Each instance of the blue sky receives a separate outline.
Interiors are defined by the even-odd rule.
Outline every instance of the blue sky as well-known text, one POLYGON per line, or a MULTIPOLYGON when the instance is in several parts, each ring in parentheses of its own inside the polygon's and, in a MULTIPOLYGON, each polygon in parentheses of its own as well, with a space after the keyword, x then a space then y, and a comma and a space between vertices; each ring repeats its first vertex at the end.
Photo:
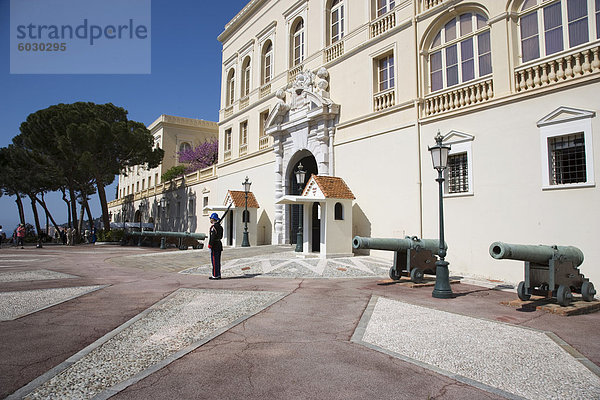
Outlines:
MULTIPOLYGON (((152 0, 152 15, 151 38, 152 42, 151 75, 32 75, 10 74, 9 30, 10 24, 10 0, 0 0, 0 83, 0 118, 2 125, 0 132, 0 146, 5 147, 19 132, 19 127, 29 114, 54 104, 87 101, 98 103, 111 102, 128 110, 130 118, 150 125, 160 114, 165 114, 218 121, 221 69, 221 45, 217 38, 226 24, 247 4, 248 0, 229 0, 221 2, 190 0, 152 0)), ((0 200, 0 223, 6 231, 14 229, 19 220, 14 198, 3 196, 0 200)), ((66 222, 66 207, 59 195, 47 195, 50 211, 58 223, 66 222)), ((99 202, 95 194, 90 203, 94 217, 100 217, 99 202)), ((28 199, 24 199, 27 223, 34 223, 28 199)), ((115 196, 115 183, 107 189, 107 196, 111 201, 115 196)), ((43 210, 39 207, 42 225, 45 225, 43 210)))

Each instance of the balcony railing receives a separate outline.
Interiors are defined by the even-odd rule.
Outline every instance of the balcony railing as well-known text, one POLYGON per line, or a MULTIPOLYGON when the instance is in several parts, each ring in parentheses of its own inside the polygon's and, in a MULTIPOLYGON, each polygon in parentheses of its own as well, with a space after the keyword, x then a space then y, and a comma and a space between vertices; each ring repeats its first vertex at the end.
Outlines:
POLYGON ((241 110, 247 108, 249 104, 249 98, 247 95, 246 97, 242 98, 239 103, 239 109, 241 110))
POLYGON ((342 41, 338 41, 330 46, 324 50, 324 62, 326 63, 332 61, 341 56, 344 54, 344 42, 342 41))
POLYGON ((259 93, 259 98, 262 98, 270 94, 271 92, 271 83, 266 83, 260 88, 259 93))
POLYGON ((233 105, 226 107, 224 111, 224 117, 226 118, 231 116, 232 114, 233 116, 233 105))
POLYGON ((436 6, 441 4, 445 2, 447 0, 421 0, 421 7, 420 11, 423 12, 436 6))
POLYGON ((303 67, 303 65, 301 64, 289 70, 288 75, 288 82, 292 82, 294 81, 296 76, 302 71, 303 67))
POLYGON ((259 149, 262 149, 260 150, 267 148, 269 144, 269 136, 268 136, 264 135, 266 136, 261 136, 259 139, 259 149))
POLYGON ((600 48, 596 42, 593 46, 554 58, 550 60, 545 60, 532 65, 528 65, 515 69, 515 77, 516 91, 521 92, 541 87, 547 86, 593 74, 600 72, 600 61, 599 54, 600 48))
POLYGON ((373 21, 370 25, 370 32, 371 38, 376 37, 388 31, 396 26, 396 16, 394 11, 392 11, 387 13, 373 21))
POLYGON ((435 93, 425 98, 423 109, 424 117, 435 115, 441 113, 455 110, 477 104, 485 102, 493 98, 494 94, 493 89, 493 81, 489 78, 473 82, 469 82, 464 86, 456 88, 452 88, 440 93, 435 93))
POLYGON ((247 153, 247 144, 242 144, 244 145, 240 145, 239 152, 239 154, 240 156, 248 154, 247 153))
POLYGON ((378 93, 374 95, 373 103, 373 107, 375 112, 381 111, 395 105, 395 89, 393 88, 388 90, 378 93))
POLYGON ((231 150, 226 150, 224 153, 224 161, 227 161, 231 159, 231 150))

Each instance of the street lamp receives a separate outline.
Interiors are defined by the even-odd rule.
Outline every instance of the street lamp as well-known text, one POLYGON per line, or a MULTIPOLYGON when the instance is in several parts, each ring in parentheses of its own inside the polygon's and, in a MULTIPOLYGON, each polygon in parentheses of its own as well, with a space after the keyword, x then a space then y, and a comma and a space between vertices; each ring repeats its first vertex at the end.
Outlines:
MULTIPOLYGON (((161 222, 161 225, 163 225, 163 229, 165 229, 164 227, 164 223, 166 208, 168 204, 168 201, 166 197, 162 197, 160 201, 160 208, 161 214, 160 218, 161 222)), ((160 245, 160 249, 166 249, 166 237, 162 235, 160 245)))
POLYGON ((453 295, 449 280, 448 262, 444 259, 446 255, 446 248, 444 236, 443 201, 443 172, 447 167, 447 160, 450 146, 442 144, 443 138, 439 131, 435 139, 437 145, 429 147, 432 158, 433 166, 438 172, 438 177, 436 180, 439 185, 439 253, 438 251, 439 258, 436 262, 436 281, 432 296, 436 298, 451 298, 453 295))
POLYGON ((140 231, 140 235, 138 243, 138 247, 142 245, 142 238, 143 240, 142 233, 143 232, 142 221, 143 211, 145 207, 145 203, 143 201, 141 202, 140 203, 138 208, 139 214, 139 221, 140 231))
MULTIPOLYGON (((299 223, 295 252, 303 252, 303 229, 302 225, 303 215, 303 206, 304 205, 300 204, 299 223)), ((298 168, 295 172, 296 180, 300 191, 302 191, 305 179, 306 174, 301 163, 299 163, 298 168)))
POLYGON ((248 194, 250 190, 251 183, 247 176, 242 184, 244 188, 245 196, 245 210, 243 214, 243 221, 245 225, 244 228, 243 239, 241 247, 250 247, 248 236, 248 230, 247 225, 249 217, 248 212, 248 194))

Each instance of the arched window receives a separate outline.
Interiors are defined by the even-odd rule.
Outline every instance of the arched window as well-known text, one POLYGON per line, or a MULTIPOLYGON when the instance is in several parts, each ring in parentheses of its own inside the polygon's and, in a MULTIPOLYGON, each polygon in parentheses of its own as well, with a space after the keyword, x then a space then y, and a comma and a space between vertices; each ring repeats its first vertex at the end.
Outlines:
POLYGON ((229 72, 227 76, 227 78, 226 105, 229 106, 233 104, 235 97, 235 71, 232 67, 229 72))
POLYGON ((430 83, 432 92, 491 74, 492 70, 491 57, 490 32, 486 17, 477 13, 464 13, 446 23, 434 38, 430 48, 429 55, 430 83))
POLYGON ((534 0, 525 0, 519 11, 520 41, 522 63, 556 53, 588 42, 594 38, 600 38, 600 0, 557 0, 553 2, 534 0), (591 16, 595 7, 595 19, 591 16))
POLYGON ((334 207, 334 219, 337 220, 342 220, 344 219, 343 214, 343 207, 341 203, 337 202, 334 207))
POLYGON ((263 47, 262 56, 262 75, 261 73, 262 80, 261 84, 266 84, 271 81, 272 77, 273 52, 272 41, 268 40, 263 47))
POLYGON ((344 35, 344 22, 345 18, 344 13, 344 4, 343 0, 333 0, 331 3, 331 10, 329 14, 330 26, 330 45, 342 39, 344 35))
POLYGON ((179 149, 179 153, 181 153, 186 151, 191 150, 191 146, 190 143, 186 142, 184 142, 180 144, 179 149))
POLYGON ((242 91, 241 89, 242 96, 248 96, 250 92, 251 67, 251 61, 249 56, 244 59, 244 60, 242 64, 242 91))
POLYGON ((304 21, 300 18, 294 26, 292 32, 293 32, 292 39, 292 66, 297 66, 301 64, 304 60, 305 54, 305 38, 304 21))

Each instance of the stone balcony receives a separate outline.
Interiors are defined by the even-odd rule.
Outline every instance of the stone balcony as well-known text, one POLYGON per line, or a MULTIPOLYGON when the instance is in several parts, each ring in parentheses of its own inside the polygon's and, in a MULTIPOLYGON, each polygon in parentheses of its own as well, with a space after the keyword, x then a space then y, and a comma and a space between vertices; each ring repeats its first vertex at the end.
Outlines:
POLYGON ((485 77, 477 80, 467 82, 462 85, 452 87, 442 91, 438 91, 425 97, 422 107, 422 116, 427 117, 442 113, 460 109, 488 101, 493 98, 494 94, 493 87, 493 80, 489 77, 485 77))

